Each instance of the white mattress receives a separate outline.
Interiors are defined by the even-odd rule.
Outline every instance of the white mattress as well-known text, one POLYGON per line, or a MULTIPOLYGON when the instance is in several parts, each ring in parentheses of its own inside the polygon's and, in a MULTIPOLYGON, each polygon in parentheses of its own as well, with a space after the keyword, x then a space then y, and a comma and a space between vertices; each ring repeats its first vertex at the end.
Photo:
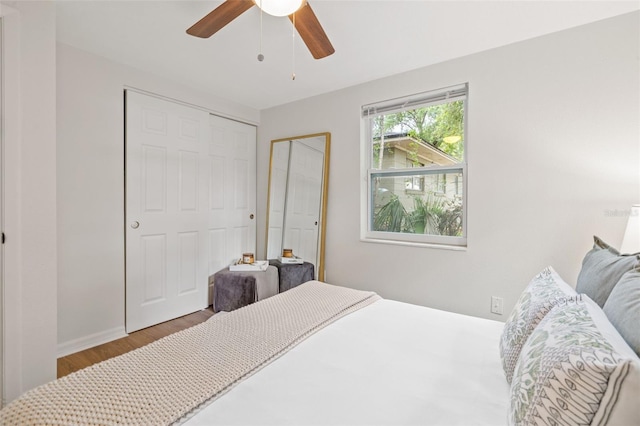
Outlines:
POLYGON ((507 423, 508 389, 499 358, 498 345, 503 323, 387 300, 380 300, 329 325, 233 388, 209 405, 199 410, 186 423, 190 425, 471 425, 499 425, 507 423))

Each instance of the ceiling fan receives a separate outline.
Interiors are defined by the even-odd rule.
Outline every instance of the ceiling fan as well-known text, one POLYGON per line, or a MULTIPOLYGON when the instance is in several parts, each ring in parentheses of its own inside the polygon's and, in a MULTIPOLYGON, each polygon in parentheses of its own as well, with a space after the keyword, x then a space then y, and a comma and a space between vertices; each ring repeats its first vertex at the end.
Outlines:
POLYGON ((300 36, 315 59, 321 59, 334 53, 334 49, 311 7, 306 0, 227 0, 187 30, 188 34, 202 38, 208 38, 246 11, 255 5, 261 8, 263 12, 276 16, 288 16, 294 25, 300 36))

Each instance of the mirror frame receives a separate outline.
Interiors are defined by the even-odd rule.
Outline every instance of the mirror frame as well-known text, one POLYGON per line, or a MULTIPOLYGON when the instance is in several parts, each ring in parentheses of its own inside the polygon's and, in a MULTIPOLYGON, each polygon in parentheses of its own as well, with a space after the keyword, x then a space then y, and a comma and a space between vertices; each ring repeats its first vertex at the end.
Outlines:
POLYGON ((329 171, 330 154, 331 136, 330 132, 317 133, 297 136, 277 139, 271 141, 270 150, 267 195, 265 241, 265 257, 268 258, 269 236, 269 228, 271 201, 271 193, 273 153, 275 144, 283 142, 289 142, 297 140, 313 138, 321 136, 325 136, 325 148, 323 166, 322 184, 319 217, 320 228, 318 231, 318 251, 315 268, 315 275, 317 280, 324 281, 325 242, 326 240, 326 218, 328 193, 329 171))

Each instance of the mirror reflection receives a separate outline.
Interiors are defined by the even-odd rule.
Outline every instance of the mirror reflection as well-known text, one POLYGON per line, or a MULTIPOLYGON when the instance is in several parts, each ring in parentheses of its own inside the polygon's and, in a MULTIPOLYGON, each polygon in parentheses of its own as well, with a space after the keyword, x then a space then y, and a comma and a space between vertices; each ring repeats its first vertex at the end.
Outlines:
POLYGON ((324 280, 324 250, 326 207, 330 138, 330 132, 273 140, 272 142, 269 173, 267 231, 267 259, 278 259, 283 253, 283 249, 291 249, 294 255, 314 265, 315 279, 324 280))

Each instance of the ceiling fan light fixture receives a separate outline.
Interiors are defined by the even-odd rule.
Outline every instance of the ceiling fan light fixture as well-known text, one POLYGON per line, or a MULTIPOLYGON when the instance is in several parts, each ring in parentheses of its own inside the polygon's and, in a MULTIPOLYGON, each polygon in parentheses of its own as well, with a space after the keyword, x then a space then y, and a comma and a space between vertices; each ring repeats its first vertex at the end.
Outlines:
POLYGON ((201 38, 209 38, 255 5, 261 9, 261 29, 263 11, 276 16, 288 16, 294 27, 293 33, 297 32, 307 47, 314 59, 321 59, 333 54, 335 50, 307 0, 225 0, 225 1, 186 30, 187 34, 201 38))
POLYGON ((304 0, 254 0, 254 3, 266 13, 273 16, 278 16, 278 17, 291 15, 299 9, 302 5, 304 0))

